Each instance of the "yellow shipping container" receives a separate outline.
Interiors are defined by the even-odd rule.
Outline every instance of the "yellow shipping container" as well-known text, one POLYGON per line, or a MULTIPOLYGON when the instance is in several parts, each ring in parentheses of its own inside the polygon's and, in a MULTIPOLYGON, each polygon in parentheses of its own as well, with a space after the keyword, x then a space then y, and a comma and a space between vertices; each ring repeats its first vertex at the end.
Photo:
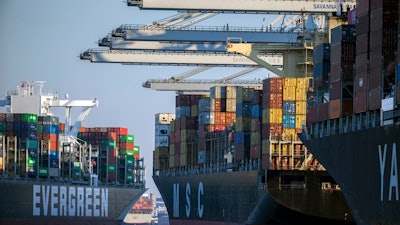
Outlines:
POLYGON ((226 89, 226 98, 229 99, 236 99, 236 91, 237 87, 235 86, 227 86, 226 89))
POLYGON ((296 100, 306 101, 307 99, 307 89, 305 88, 301 88, 297 87, 296 92, 296 100))
POLYGON ((297 88, 303 88, 308 89, 308 88, 310 85, 310 78, 297 78, 297 88))
POLYGON ((199 105, 197 104, 193 104, 195 105, 191 105, 191 117, 197 117, 199 114, 199 105))
POLYGON ((284 86, 283 91, 283 101, 294 101, 296 98, 296 87, 294 86, 284 86))
POLYGON ((236 99, 234 98, 227 98, 226 101, 226 112, 236 112, 236 99))
POLYGON ((175 158, 172 154, 172 156, 169 156, 169 168, 174 168, 175 166, 174 167, 175 163, 175 158))
POLYGON ((181 154, 180 157, 180 166, 186 166, 187 164, 187 154, 181 154))
POLYGON ((282 134, 282 139, 285 141, 290 141, 294 140, 293 141, 297 138, 296 129, 290 128, 284 128, 282 134))
POLYGON ((303 115, 307 114, 307 102, 305 101, 296 101, 296 114, 305 114, 303 115))
POLYGON ((187 142, 181 142, 180 145, 180 153, 183 154, 187 154, 187 142))
POLYGON ((282 109, 280 108, 271 108, 267 109, 263 109, 262 112, 262 124, 275 123, 282 123, 282 109))
POLYGON ((256 131, 258 132, 251 132, 250 135, 250 145, 258 145, 260 142, 261 137, 260 136, 260 132, 256 131))
POLYGON ((295 128, 299 129, 303 128, 301 127, 306 124, 306 114, 296 114, 295 128))
POLYGON ((175 150, 175 144, 171 144, 170 142, 169 149, 169 154, 170 156, 174 156, 175 152, 174 154, 175 150))
POLYGON ((171 121, 171 123, 169 125, 169 131, 171 132, 175 131, 175 120, 171 121))
POLYGON ((292 87, 296 87, 297 85, 297 79, 295 78, 284 78, 283 87, 290 87, 288 86, 292 87))

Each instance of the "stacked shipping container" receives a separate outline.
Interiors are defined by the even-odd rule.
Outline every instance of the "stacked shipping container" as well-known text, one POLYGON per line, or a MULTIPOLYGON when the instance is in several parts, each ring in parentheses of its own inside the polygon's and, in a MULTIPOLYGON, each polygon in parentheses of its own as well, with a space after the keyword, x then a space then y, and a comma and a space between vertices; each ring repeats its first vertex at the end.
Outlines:
POLYGON ((394 66, 395 60, 396 48, 398 44, 398 19, 399 15, 397 9, 399 4, 397 0, 377 0, 379 1, 366 2, 360 1, 357 5, 357 9, 356 13, 358 22, 356 26, 357 34, 356 59, 356 72, 354 84, 355 90, 354 109, 355 113, 360 113, 372 110, 380 109, 381 105, 382 94, 388 94, 392 91, 391 84, 395 83, 394 69, 389 69, 389 65, 394 66))
MULTIPOLYGON (((182 110, 182 99, 194 99, 190 95, 177 97, 179 107, 179 118, 171 122, 170 131, 169 154, 169 168, 174 170, 196 168, 201 169, 203 165, 207 166, 229 163, 229 154, 232 150, 235 165, 246 165, 254 167, 260 166, 264 169, 281 169, 290 170, 305 165, 306 151, 305 147, 297 137, 306 119, 306 109, 307 91, 310 85, 310 78, 272 78, 264 81, 262 90, 256 90, 252 88, 228 86, 224 87, 218 86, 210 89, 210 97, 203 97, 198 100, 198 104, 194 101, 184 103, 188 107, 198 106, 198 130, 194 130, 194 138, 198 145, 194 150, 198 155, 198 160, 186 163, 176 162, 183 154, 182 147, 176 150, 177 143, 185 142, 183 138, 182 118, 183 112, 190 110, 182 110)), ((160 147, 156 147, 154 154, 155 158, 155 171, 166 170, 161 164, 163 157, 160 153, 160 147)), ((312 163, 318 163, 312 159, 308 165, 312 163)), ((160 139, 156 134, 156 140, 160 139)), ((196 115, 192 113, 187 115, 196 115)), ((160 114, 155 116, 158 118, 160 114)))
POLYGON ((331 52, 330 57, 331 66, 329 84, 330 82, 329 103, 329 118, 332 119, 338 118, 345 115, 352 114, 353 109, 352 105, 353 101, 354 68, 355 60, 356 36, 355 25, 341 25, 331 30, 331 52))
POLYGON ((263 169, 292 169, 300 164, 304 159, 304 152, 305 148, 303 144, 298 140, 297 135, 306 121, 306 109, 307 91, 309 87, 309 78, 273 78, 264 80, 263 87, 263 134, 262 138, 263 169))
POLYGON ((199 101, 201 97, 200 95, 186 95, 180 94, 176 96, 176 119, 171 122, 170 129, 169 162, 169 167, 176 167, 190 165, 197 161, 197 153, 196 130, 198 129, 199 107, 199 101))
POLYGON ((17 175, 23 177, 52 178, 58 179, 60 176, 66 178, 77 180, 89 179, 88 175, 92 166, 93 174, 99 174, 102 181, 115 181, 132 183, 134 181, 135 159, 139 159, 139 149, 134 150, 134 136, 127 133, 127 128, 115 127, 117 128, 81 128, 78 134, 78 138, 93 146, 91 153, 89 155, 88 151, 78 147, 78 153, 70 144, 64 145, 59 145, 60 137, 60 133, 64 131, 65 125, 59 122, 59 118, 52 116, 38 116, 35 114, 20 114, 2 113, 0 116, 0 132, 2 141, 0 151, 0 173, 4 175, 17 175))
POLYGON ((167 169, 169 168, 169 148, 170 140, 169 142, 170 129, 170 125, 173 120, 175 120, 175 114, 167 113, 160 113, 155 115, 155 149, 153 157, 154 161, 153 166, 154 170, 167 169))

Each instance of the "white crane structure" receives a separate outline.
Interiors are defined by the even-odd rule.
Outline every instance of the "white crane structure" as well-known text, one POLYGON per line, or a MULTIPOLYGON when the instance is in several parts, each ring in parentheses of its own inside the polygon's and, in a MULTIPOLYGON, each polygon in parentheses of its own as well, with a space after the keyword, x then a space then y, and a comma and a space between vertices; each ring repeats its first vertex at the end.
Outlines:
POLYGON ((136 6, 141 9, 158 10, 175 10, 199 12, 230 13, 247 13, 294 14, 312 13, 316 14, 339 13, 348 7, 353 8, 356 2, 355 0, 204 0, 200 1, 182 0, 127 0, 127 6, 136 6))
POLYGON ((235 78, 252 72, 260 68, 248 68, 244 70, 224 78, 218 79, 205 79, 197 80, 189 79, 191 80, 184 79, 204 71, 210 68, 208 67, 199 67, 195 69, 183 74, 178 76, 165 79, 150 79, 143 83, 143 87, 150 88, 154 90, 163 91, 176 91, 182 94, 204 94, 208 93, 211 87, 216 86, 240 86, 258 89, 262 89, 262 81, 258 79, 252 80, 232 80, 235 78))
MULTIPOLYGON (((301 76, 310 76, 309 59, 308 50, 313 49, 304 41, 300 41, 299 36, 306 31, 317 33, 326 40, 328 29, 328 18, 337 14, 341 14, 355 6, 355 0, 296 0, 261 0, 257 1, 239 0, 204 0, 200 2, 176 0, 128 0, 128 6, 137 6, 141 9, 172 10, 178 10, 180 14, 145 25, 122 25, 114 30, 106 37, 99 40, 98 45, 109 49, 89 49, 80 55, 81 59, 86 59, 92 62, 109 63, 118 63, 134 65, 159 65, 182 66, 219 67, 247 67, 256 68, 263 67, 280 76, 288 77, 301 76), (274 14, 278 15, 269 25, 256 28, 225 26, 215 27, 193 26, 193 24, 216 15, 218 13, 263 13, 274 14), (318 18, 318 26, 313 21, 318 18), (275 26, 281 21, 280 27, 275 26)), ((250 72, 249 68, 231 76, 217 80, 183 80, 189 76, 178 79, 149 79, 142 86, 158 90, 175 90, 181 92, 202 92, 211 86, 231 84, 248 86, 251 82, 236 81, 232 79, 250 72)), ((202 72, 197 70, 188 72, 195 74, 202 72)))

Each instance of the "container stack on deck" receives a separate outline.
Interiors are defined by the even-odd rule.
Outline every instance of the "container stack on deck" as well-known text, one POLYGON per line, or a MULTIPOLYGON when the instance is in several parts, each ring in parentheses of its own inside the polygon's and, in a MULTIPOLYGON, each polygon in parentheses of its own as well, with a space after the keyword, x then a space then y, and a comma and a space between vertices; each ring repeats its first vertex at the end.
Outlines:
POLYGON ((306 116, 306 106, 307 92, 309 85, 309 78, 271 78, 263 81, 263 133, 263 147, 262 151, 263 157, 263 168, 270 169, 291 169, 302 164, 305 156, 305 146, 298 140, 297 135, 301 130, 301 126, 305 124, 306 116))
MULTIPOLYGON (((60 144, 60 136, 64 131, 65 125, 59 122, 59 118, 52 116, 38 116, 35 114, 22 114, 0 113, 0 133, 1 137, 0 156, 0 175, 44 179, 60 179, 87 180, 91 171, 99 176, 100 181, 113 181, 125 183, 133 183, 136 169, 136 161, 140 161, 139 146, 134 146, 134 136, 129 134, 127 128, 116 127, 102 128, 81 128, 77 136, 81 140, 91 145, 91 150, 79 147, 73 149, 71 144, 63 145, 60 144)), ((136 178, 137 182, 142 178, 136 178)))
POLYGON ((184 167, 188 165, 193 165, 197 160, 197 152, 196 131, 198 128, 198 121, 199 113, 198 106, 201 95, 184 95, 180 94, 176 96, 176 119, 173 121, 171 121, 170 130, 169 161, 169 167, 184 167))
MULTIPOLYGON (((140 146, 134 146, 134 135, 128 133, 128 129, 123 127, 97 127, 93 128, 82 128, 78 135, 78 137, 87 142, 93 146, 99 146, 95 149, 98 153, 92 156, 93 171, 100 175, 102 181, 112 181, 124 183, 125 182, 133 182, 134 179, 133 174, 135 167, 135 161, 140 159, 139 152, 134 150, 140 146)), ((78 168, 77 171, 81 171, 78 168)))
MULTIPOLYGON (((254 168, 260 166, 264 169, 290 170, 305 165, 304 161, 307 156, 305 147, 297 137, 306 119, 306 113, 307 91, 310 85, 310 78, 272 78, 264 80, 263 90, 256 90, 252 88, 229 86, 217 86, 210 89, 210 97, 203 96, 196 101, 187 102, 194 97, 177 95, 177 119, 171 122, 170 128, 169 151, 169 169, 181 169, 200 168, 204 166, 224 165, 232 152, 233 164, 237 166, 250 166, 254 168), (187 130, 188 122, 184 127, 182 121, 187 120, 191 118, 194 124, 189 123, 193 129, 190 137, 187 130), (198 125, 194 113, 196 106, 198 110, 198 125), (193 146, 189 149, 189 141, 193 141, 197 146, 193 146), (186 161, 182 160, 182 155, 186 156, 186 161)), ((154 154, 154 163, 156 171, 166 170, 165 161, 166 156, 161 154, 161 146, 156 146, 154 154)), ((319 163, 311 157, 308 166, 315 166, 319 163)), ((159 125, 156 120, 156 130, 159 125)), ((156 135, 156 141, 161 139, 156 135)))
POLYGON ((353 113, 353 95, 354 73, 354 69, 356 49, 356 34, 354 25, 341 25, 331 30, 331 55, 330 61, 331 67, 330 71, 329 110, 329 118, 333 119, 353 113))
POLYGON ((170 132, 170 125, 173 120, 175 120, 175 114, 169 113, 160 113, 155 115, 155 149, 153 153, 153 159, 157 159, 159 160, 154 160, 154 162, 153 166, 155 170, 160 170, 160 169, 164 170, 169 168, 169 145, 170 143, 169 138, 170 132))

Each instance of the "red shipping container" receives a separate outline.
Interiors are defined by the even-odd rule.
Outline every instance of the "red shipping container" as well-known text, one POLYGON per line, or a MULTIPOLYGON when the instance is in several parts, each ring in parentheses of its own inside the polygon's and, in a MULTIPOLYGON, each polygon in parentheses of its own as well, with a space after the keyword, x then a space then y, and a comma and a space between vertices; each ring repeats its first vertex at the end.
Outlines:
POLYGON ((330 87, 330 98, 331 100, 340 99, 341 97, 341 92, 342 88, 341 85, 342 81, 340 80, 335 81, 331 82, 330 87))
POLYGON ((336 81, 341 79, 341 63, 339 62, 333 62, 332 60, 331 64, 330 75, 330 80, 331 82, 336 81))
POLYGON ((260 158, 260 154, 259 156, 260 152, 259 145, 254 145, 250 146, 250 158, 253 159, 258 159, 260 158))
POLYGON ((381 93, 381 88, 375 88, 370 90, 369 97, 368 106, 369 110, 373 110, 381 108, 381 98, 382 100, 381 93))
POLYGON ((367 65, 369 65, 365 62, 368 62, 369 57, 368 53, 361 53, 363 54, 356 55, 356 65, 355 63, 356 71, 356 77, 358 74, 365 73, 366 75, 367 69, 367 65))
POLYGON ((369 7, 370 1, 362 0, 357 0, 356 5, 357 6, 356 9, 356 14, 358 18, 360 16, 366 14, 369 12, 369 7))
POLYGON ((368 32, 366 33, 362 33, 364 34, 357 35, 356 40, 356 55, 362 54, 363 53, 367 53, 369 48, 368 49, 369 43, 369 34, 368 32))
POLYGON ((281 122, 280 124, 274 123, 269 123, 267 124, 263 124, 262 127, 262 139, 264 140, 268 140, 271 138, 269 137, 274 138, 280 137, 282 136, 283 128, 281 122))
MULTIPOLYGON (((368 13, 358 16, 358 23, 356 25, 356 34, 357 36, 360 35, 367 33, 368 33, 369 29, 370 18, 368 13)), ((358 8, 357 6, 357 10, 358 12, 358 8)))
POLYGON ((264 93, 262 101, 262 109, 275 108, 282 108, 283 104, 283 93, 264 93))
POLYGON ((262 169, 269 169, 271 168, 270 163, 270 155, 268 154, 263 154, 262 157, 262 169))
POLYGON ((175 144, 174 147, 174 155, 177 156, 175 155, 180 155, 181 154, 181 150, 180 146, 182 145, 179 144, 175 144))
POLYGON ((318 122, 325 121, 328 119, 329 109, 329 103, 322 103, 317 106, 318 108, 318 115, 317 120, 318 122))
POLYGON ((382 78, 383 80, 382 73, 382 67, 380 66, 376 67, 371 67, 370 70, 369 87, 370 91, 372 89, 378 88, 382 86, 382 78))
POLYGON ((117 154, 117 150, 115 149, 108 149, 108 163, 111 164, 115 164, 116 162, 117 154))
POLYGON ((397 104, 400 104, 400 84, 399 82, 396 86, 396 98, 397 104))
POLYGON ((263 80, 263 92, 266 93, 275 93, 282 92, 283 90, 283 78, 282 78, 276 77, 278 78, 271 78, 263 80))
POLYGON ((314 106, 308 107, 307 110, 306 121, 307 125, 309 125, 317 122, 317 107, 315 104, 314 106))
POLYGON ((354 104, 354 112, 357 113, 366 112, 367 108, 367 94, 366 90, 365 92, 357 92, 355 93, 354 104))
POLYGON ((243 160, 243 146, 241 145, 235 145, 235 160, 243 160))
POLYGON ((336 100, 331 100, 329 103, 329 118, 332 119, 339 118, 341 115, 341 109, 340 111, 341 104, 341 100, 339 99, 334 99, 336 100))
MULTIPOLYGON (((382 29, 383 25, 384 26, 382 22, 383 16, 383 8, 381 7, 373 9, 370 12, 370 30, 373 31, 378 29, 382 29)), ((376 1, 371 1, 373 2, 377 1, 375 0, 376 1)))

